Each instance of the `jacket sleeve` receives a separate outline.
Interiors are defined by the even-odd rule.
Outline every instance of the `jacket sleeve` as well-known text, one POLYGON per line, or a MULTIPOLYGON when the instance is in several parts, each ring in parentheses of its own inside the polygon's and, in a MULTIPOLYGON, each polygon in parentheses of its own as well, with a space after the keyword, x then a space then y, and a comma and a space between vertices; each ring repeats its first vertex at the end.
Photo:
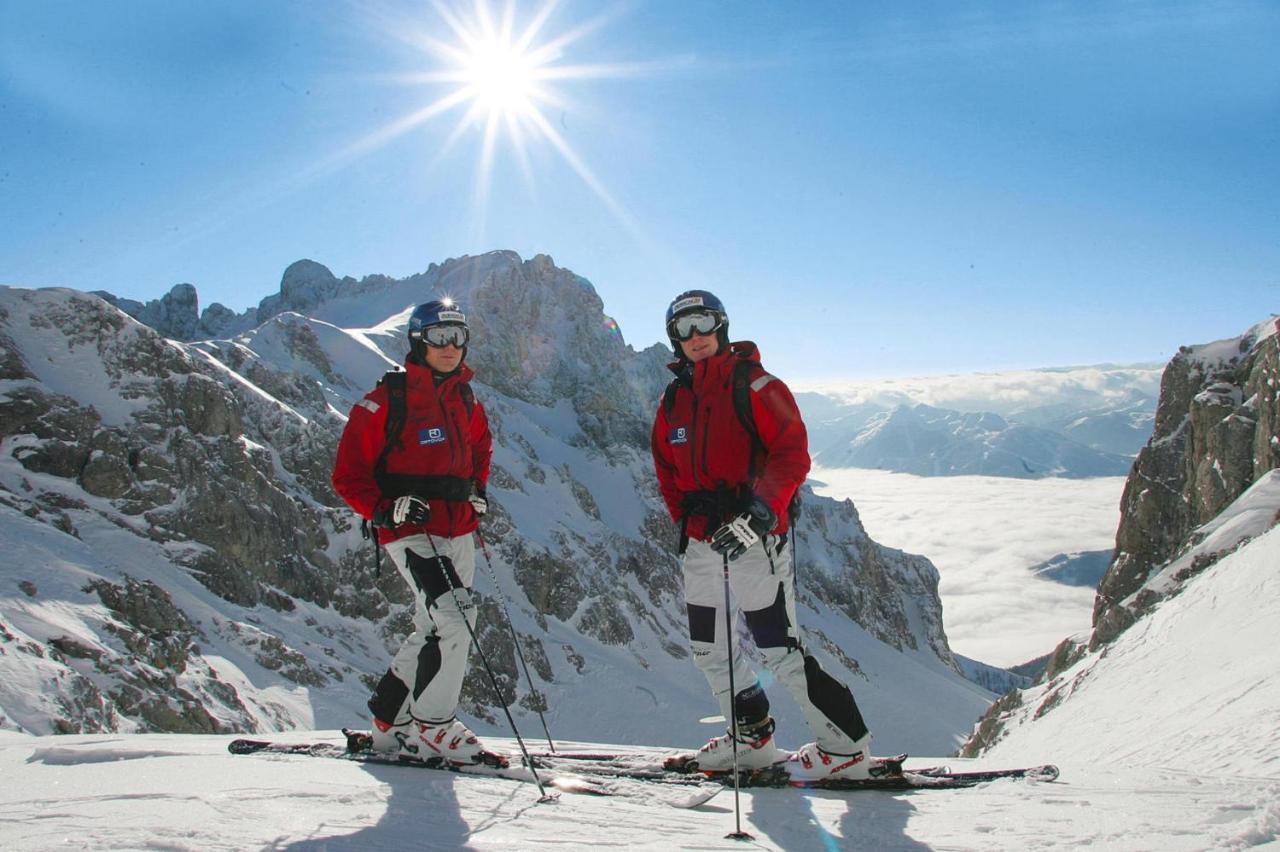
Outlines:
POLYGON ((784 383, 767 373, 763 373, 752 382, 751 400, 756 426, 767 452, 764 467, 756 482, 755 493, 768 504, 778 517, 781 525, 785 525, 787 509, 794 494, 803 483, 809 471, 811 462, 808 450, 807 432, 794 397, 784 383))
POLYGON ((470 427, 471 433, 469 437, 472 450, 472 478, 478 488, 484 491, 490 474, 492 451, 492 438, 487 419, 487 414, 482 404, 478 400, 473 409, 470 427))
POLYGON ((351 508, 363 517, 369 519, 382 495, 373 474, 375 464, 383 448, 387 408, 386 404, 373 398, 371 393, 353 407, 339 443, 331 481, 335 490, 351 508))
POLYGON ((678 523, 682 517, 681 496, 675 484, 675 469, 671 449, 667 441, 669 428, 664 407, 660 400, 651 436, 651 450, 660 492, 673 520, 678 523))

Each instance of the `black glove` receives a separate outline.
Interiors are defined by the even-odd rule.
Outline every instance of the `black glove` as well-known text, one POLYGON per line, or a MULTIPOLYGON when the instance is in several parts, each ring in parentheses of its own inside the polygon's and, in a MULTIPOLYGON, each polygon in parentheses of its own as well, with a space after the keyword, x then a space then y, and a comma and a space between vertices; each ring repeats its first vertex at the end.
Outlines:
POLYGON ((468 499, 477 517, 482 517, 487 513, 488 505, 485 493, 485 489, 481 487, 473 482, 471 493, 468 499))
POLYGON ((371 521, 375 527, 395 527, 404 524, 421 525, 427 523, 431 516, 430 508, 425 499, 410 494, 393 499, 385 498, 378 503, 373 513, 371 521))
POLYGON ((777 517, 767 504, 757 496, 753 498, 746 511, 720 527, 713 535, 710 545, 715 552, 727 556, 730 561, 735 560, 753 545, 777 526, 777 517))

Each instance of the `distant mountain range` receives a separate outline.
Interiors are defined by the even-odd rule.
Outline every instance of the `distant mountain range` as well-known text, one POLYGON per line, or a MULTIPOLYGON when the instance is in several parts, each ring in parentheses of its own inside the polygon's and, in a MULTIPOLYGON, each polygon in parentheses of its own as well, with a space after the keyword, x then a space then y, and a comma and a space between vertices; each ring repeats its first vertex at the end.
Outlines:
POLYGON ((816 465, 882 469, 926 476, 981 475, 1026 478, 1115 476, 1126 475, 1134 457, 1150 436, 1160 381, 1159 366, 1101 366, 823 385, 796 395, 810 429, 810 446, 816 465))

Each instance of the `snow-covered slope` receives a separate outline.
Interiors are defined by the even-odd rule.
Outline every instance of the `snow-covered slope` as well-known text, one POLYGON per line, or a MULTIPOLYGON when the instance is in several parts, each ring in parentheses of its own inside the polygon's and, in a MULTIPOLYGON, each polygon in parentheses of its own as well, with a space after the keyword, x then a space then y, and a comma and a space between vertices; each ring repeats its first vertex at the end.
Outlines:
MULTIPOLYGON (((1099 589, 1093 635, 1063 642, 1052 656, 1040 683, 1002 697, 982 720, 964 753, 1014 763, 1053 746, 1067 751, 1058 761, 1066 771, 1105 773, 1130 792, 1134 783, 1170 792, 1247 781, 1254 786, 1237 808, 1250 817, 1239 823, 1221 816, 1199 820, 1183 829, 1190 848, 1238 848, 1275 840, 1280 826, 1280 668, 1274 650, 1280 639, 1280 431, 1278 321, 1273 316, 1236 339, 1182 350, 1166 370, 1154 437, 1139 457, 1126 488, 1117 557, 1099 589)), ((1132 826, 1108 832, 1107 839, 1118 844, 1132 826)), ((1143 822, 1141 831, 1168 832, 1168 826, 1143 822)))
MULTIPOLYGON (((1280 664, 1274 651, 1280 643, 1280 528, 1271 528, 1187 583, 1179 595, 1166 601, 1109 645, 1105 653, 1090 654, 1046 683, 1024 692, 1019 707, 1009 710, 1002 737, 984 754, 988 759, 1014 762, 1056 751, 1065 769, 1087 771, 1089 767, 1127 768, 1192 777, 1246 776, 1257 779, 1259 794, 1269 789, 1272 803, 1280 802, 1280 664)), ((1271 521, 1279 504, 1270 502, 1271 521)))
MULTIPOLYGON (((8 849, 77 848, 239 850, 524 849, 595 850, 613 846, 645 850, 964 850, 1087 849, 1114 852, 1167 852, 1274 845, 1280 829, 1280 780, 1274 775, 1215 773, 1197 776, 1180 763, 1132 768, 1122 759, 1093 762, 1070 759, 1070 749, 1088 741, 1096 731, 1085 716, 1076 737, 1025 749, 1038 762, 1055 756, 1065 768, 1061 780, 1052 784, 1002 781, 967 790, 840 794, 789 789, 743 790, 740 826, 755 838, 749 843, 725 837, 738 826, 731 789, 694 810, 656 805, 642 798, 562 795, 556 803, 538 804, 535 785, 395 767, 369 767, 302 756, 264 757, 228 755, 226 736, 146 735, 35 737, 0 731, 0 812, 7 814, 2 835, 8 849)), ((954 769, 1008 766, 1004 758, 949 761, 954 769)), ((341 740, 337 732, 283 734, 292 741, 341 740)), ((560 742, 561 747, 620 750, 603 744, 560 742)), ((514 741, 494 739, 493 745, 515 751, 514 741)), ((908 766, 935 762, 922 755, 908 766)), ((1175 750, 1180 739, 1163 744, 1175 750)))

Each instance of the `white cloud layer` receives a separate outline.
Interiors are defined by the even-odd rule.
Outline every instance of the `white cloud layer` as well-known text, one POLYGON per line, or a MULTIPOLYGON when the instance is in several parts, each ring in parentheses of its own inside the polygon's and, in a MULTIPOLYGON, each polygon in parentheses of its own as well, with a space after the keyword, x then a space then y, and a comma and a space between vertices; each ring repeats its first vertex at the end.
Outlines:
POLYGON ((870 536, 882 544, 927 556, 939 569, 945 628, 953 651, 999 666, 1015 665, 1049 652, 1065 637, 1090 629, 1094 590, 1067 586, 1033 575, 1028 569, 1060 553, 1112 549, 1119 520, 1119 502, 1125 478, 1027 480, 979 476, 927 477, 865 469, 815 468, 810 474, 816 493, 840 499, 852 499, 870 536))
POLYGON ((1136 392, 1153 398, 1158 395, 1163 365, 1096 366, 856 381, 842 381, 793 384, 793 390, 820 393, 844 404, 871 403, 888 407, 900 404, 922 404, 965 411, 992 411, 1004 415, 1051 405, 1065 405, 1082 408, 1103 407, 1123 401, 1136 392))

